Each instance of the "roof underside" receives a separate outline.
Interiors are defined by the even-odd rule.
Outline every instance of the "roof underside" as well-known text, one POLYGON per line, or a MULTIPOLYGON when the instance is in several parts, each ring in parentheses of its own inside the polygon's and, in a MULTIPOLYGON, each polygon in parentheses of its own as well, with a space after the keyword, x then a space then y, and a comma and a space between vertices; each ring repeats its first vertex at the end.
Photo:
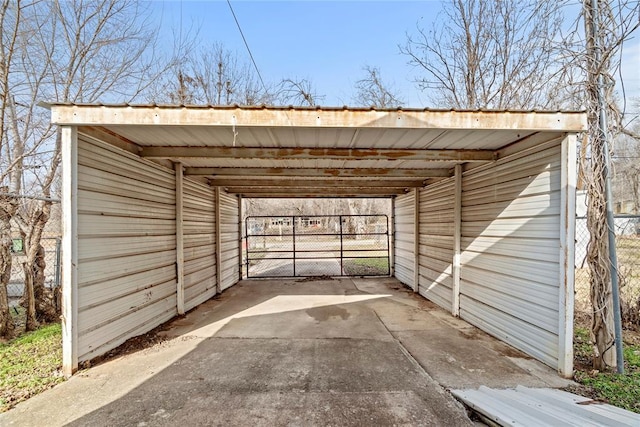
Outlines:
POLYGON ((57 104, 51 106, 53 124, 78 126, 78 131, 128 150, 153 161, 165 164, 169 162, 183 164, 185 175, 248 197, 369 197, 398 195, 452 175, 455 164, 475 165, 497 160, 504 148, 528 139, 547 140, 568 132, 578 132, 586 129, 586 116, 578 112, 532 112, 409 110, 388 110, 337 108, 222 107, 73 105, 57 104))

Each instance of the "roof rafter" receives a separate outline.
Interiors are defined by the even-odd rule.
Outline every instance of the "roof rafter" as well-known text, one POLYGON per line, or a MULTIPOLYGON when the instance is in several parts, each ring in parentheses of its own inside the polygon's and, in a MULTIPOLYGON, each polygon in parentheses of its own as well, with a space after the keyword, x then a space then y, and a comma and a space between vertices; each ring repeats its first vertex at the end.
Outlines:
POLYGON ((445 178, 453 175, 449 169, 410 169, 388 168, 351 168, 337 169, 283 168, 241 168, 237 167, 227 168, 201 167, 187 167, 185 170, 185 175, 198 176, 213 176, 221 178, 228 176, 250 176, 254 177, 258 176, 273 177, 279 176, 286 177, 334 177, 338 178, 355 177, 408 178, 445 178))
POLYGON ((408 189, 404 187, 400 188, 363 188, 359 187, 355 188, 334 188, 318 187, 314 188, 302 187, 248 187, 240 186, 232 187, 224 187, 228 193, 239 194, 245 197, 294 197, 306 195, 314 195, 327 197, 334 196, 350 197, 367 196, 392 196, 407 193, 408 189))
POLYGON ((296 179, 296 180, 285 177, 280 179, 243 179, 239 178, 215 179, 210 179, 209 184, 213 186, 230 187, 273 187, 277 188, 282 187, 330 188, 415 188, 425 186, 424 180, 409 180, 387 179, 383 180, 345 179, 296 179))
POLYGON ((223 158, 248 159, 328 159, 351 160, 417 160, 429 162, 449 162, 453 161, 462 162, 483 162, 495 160, 497 155, 491 150, 426 150, 404 149, 361 149, 339 148, 283 148, 221 147, 187 147, 163 146, 161 147, 143 147, 140 153, 142 157, 153 159, 223 158))

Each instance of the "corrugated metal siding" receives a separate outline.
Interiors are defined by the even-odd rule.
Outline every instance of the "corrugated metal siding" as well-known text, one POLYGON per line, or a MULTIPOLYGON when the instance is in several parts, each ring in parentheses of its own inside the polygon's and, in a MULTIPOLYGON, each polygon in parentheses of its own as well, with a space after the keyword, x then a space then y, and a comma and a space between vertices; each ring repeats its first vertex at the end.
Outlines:
POLYGON ((534 427, 545 426, 640 426, 640 415, 614 406, 594 401, 588 398, 563 391, 554 389, 538 389, 519 386, 514 389, 493 389, 482 386, 477 390, 451 390, 452 394, 457 398, 489 420, 502 426, 530 426, 534 427))
POLYGON ((174 172, 141 159, 126 152, 79 134, 78 143, 78 355, 80 361, 88 360, 115 347, 131 337, 146 332, 176 315, 176 264, 175 189, 174 172))
POLYGON ((449 311, 452 305, 452 293, 453 283, 452 270, 454 239, 454 223, 455 183, 454 179, 450 178, 421 190, 419 195, 420 209, 420 253, 419 264, 420 268, 419 293, 445 309, 449 311))
POLYGON ((185 310, 190 310, 215 295, 216 291, 215 222, 215 194, 213 188, 206 185, 185 179, 183 193, 183 231, 184 253, 184 278, 185 310))
POLYGON ((560 209, 560 140, 554 140, 462 174, 462 196, 460 316, 478 327, 552 366, 557 366, 559 314, 558 309, 559 287, 560 209))
POLYGON ((221 276, 220 289, 223 290, 232 286, 239 281, 240 256, 239 249, 239 227, 238 223, 239 219, 239 199, 220 190, 220 223, 221 245, 221 276))
POLYGON ((415 198, 413 192, 408 194, 399 196, 395 199, 394 211, 394 242, 395 246, 394 265, 394 274, 397 279, 409 287, 413 287, 414 283, 414 261, 415 263, 414 250, 415 239, 414 232, 414 222, 415 198))

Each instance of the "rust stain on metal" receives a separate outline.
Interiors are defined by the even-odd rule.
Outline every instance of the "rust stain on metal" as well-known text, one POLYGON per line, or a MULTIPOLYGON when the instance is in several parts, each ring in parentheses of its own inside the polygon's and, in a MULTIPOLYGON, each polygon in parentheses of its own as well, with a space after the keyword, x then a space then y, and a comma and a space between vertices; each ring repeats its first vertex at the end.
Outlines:
POLYGON ((368 173, 371 175, 381 176, 385 176, 389 174, 390 169, 369 169, 357 168, 353 170, 353 174, 359 175, 368 173))
POLYGON ((414 154, 410 152, 399 151, 395 152, 392 152, 388 153, 388 157, 395 158, 393 159, 398 159, 406 157, 409 157, 413 155, 414 154))
MULTIPOLYGON (((305 152, 309 155, 315 157, 326 157, 328 156, 340 158, 356 157, 361 158, 381 158, 385 157, 394 159, 414 156, 416 154, 412 152, 399 150, 395 151, 387 150, 381 151, 374 149, 347 149, 347 150, 339 148, 331 149, 333 148, 310 148, 305 152)), ((304 152, 302 148, 298 153, 288 153, 293 155, 298 154, 303 154, 304 152)))
POLYGON ((295 157, 300 156, 305 154, 306 149, 304 148, 283 148, 285 149, 280 149, 279 151, 283 158, 284 157, 295 157))

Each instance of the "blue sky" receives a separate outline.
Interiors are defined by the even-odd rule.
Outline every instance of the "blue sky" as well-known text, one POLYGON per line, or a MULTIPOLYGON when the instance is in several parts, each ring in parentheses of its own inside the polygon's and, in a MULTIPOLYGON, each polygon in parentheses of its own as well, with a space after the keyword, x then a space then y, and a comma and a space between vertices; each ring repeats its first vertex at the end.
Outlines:
MULTIPOLYGON (((263 77, 267 81, 277 81, 284 77, 311 79, 318 93, 326 96, 321 103, 325 105, 351 105, 354 83, 364 76, 362 66, 369 65, 379 67, 384 80, 392 84, 402 96, 407 105, 421 107, 429 105, 426 96, 416 89, 412 81, 414 72, 407 62, 407 57, 399 53, 398 45, 404 43, 407 32, 414 32, 418 22, 423 28, 435 20, 440 9, 440 1, 248 1, 232 0, 232 5, 263 77)), ((247 52, 226 1, 188 1, 166 0, 151 3, 157 19, 161 19, 167 40, 172 36, 172 31, 180 31, 180 22, 185 33, 191 28, 199 28, 199 40, 203 45, 218 42, 244 56, 247 52)), ((640 44, 636 38, 625 46, 623 70, 628 92, 634 97, 640 95, 640 80, 637 73, 640 68, 640 44)))

